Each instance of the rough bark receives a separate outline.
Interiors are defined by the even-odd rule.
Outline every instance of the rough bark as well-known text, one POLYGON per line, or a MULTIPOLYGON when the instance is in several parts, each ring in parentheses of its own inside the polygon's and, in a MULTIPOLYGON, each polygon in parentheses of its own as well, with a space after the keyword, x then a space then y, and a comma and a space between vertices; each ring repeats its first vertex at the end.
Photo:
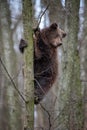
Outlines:
MULTIPOLYGON (((0 115, 2 119, 0 123, 0 129, 4 129, 7 130, 7 129, 11 130, 15 129, 17 130, 22 129, 21 118, 21 108, 19 104, 18 105, 19 99, 19 97, 15 90, 13 85, 6 72, 4 67, 3 66, 1 62, 0 61, 0 66, 2 66, 2 74, 3 78, 1 82, 0 81, 1 96, 2 98, 0 102, 1 106, 0 113, 1 111, 1 115, 0 115)), ((17 74, 16 67, 16 60, 14 51, 13 47, 13 43, 11 31, 11 23, 9 5, 6 0, 1 0, 0 3, 0 28, 1 26, 0 34, 1 34, 0 38, 0 42, 3 49, 3 50, 0 55, 3 62, 8 72, 12 78, 17 74)), ((16 85, 17 84, 17 80, 15 80, 16 85)))
POLYGON ((84 24, 83 31, 83 37, 81 45, 82 51, 82 67, 84 75, 82 78, 82 82, 84 90, 83 102, 84 106, 84 130, 87 130, 87 1, 85 0, 84 3, 85 1, 84 6, 85 6, 84 9, 84 21, 83 26, 84 24))
POLYGON ((66 127, 70 130, 80 130, 82 126, 82 95, 82 91, 80 77, 80 63, 79 54, 77 49, 78 43, 78 38, 79 20, 79 8, 80 0, 77 0, 77 2, 74 0, 66 0, 66 7, 67 11, 66 15, 66 19, 67 35, 66 44, 64 44, 65 53, 64 54, 64 60, 65 64, 63 70, 64 71, 63 78, 63 84, 64 90, 66 87, 66 91, 64 95, 63 96, 64 100, 66 100, 66 104, 65 104, 67 108, 66 121, 66 127))
POLYGON ((34 91, 34 87, 33 80, 34 82, 33 71, 33 46, 32 31, 32 1, 30 0, 23 0, 23 19, 24 31, 24 35, 25 39, 28 43, 28 47, 25 53, 25 60, 24 75, 25 81, 24 85, 25 89, 26 101, 26 124, 25 124, 28 130, 33 130, 34 128, 34 93, 33 95, 34 91))

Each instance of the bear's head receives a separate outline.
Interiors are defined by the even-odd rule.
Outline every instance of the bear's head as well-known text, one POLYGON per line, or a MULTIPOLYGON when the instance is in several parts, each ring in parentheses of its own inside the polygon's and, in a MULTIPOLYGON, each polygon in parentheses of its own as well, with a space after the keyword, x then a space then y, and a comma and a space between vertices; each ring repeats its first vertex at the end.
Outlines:
POLYGON ((41 38, 45 44, 51 47, 57 48, 58 46, 62 45, 62 40, 66 35, 66 33, 58 27, 57 23, 54 23, 52 24, 48 27, 45 28, 41 30, 40 29, 36 30, 35 29, 35 34, 34 38, 36 42, 36 38, 38 41, 38 38, 41 38))

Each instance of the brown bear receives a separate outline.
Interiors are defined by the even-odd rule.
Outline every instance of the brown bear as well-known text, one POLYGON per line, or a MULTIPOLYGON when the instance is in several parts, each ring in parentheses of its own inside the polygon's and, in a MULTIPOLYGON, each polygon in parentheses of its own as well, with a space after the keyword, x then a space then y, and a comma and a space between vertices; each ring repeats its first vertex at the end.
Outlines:
MULTIPOLYGON (((58 74, 58 61, 57 52, 57 48, 62 45, 62 37, 63 39, 66 35, 66 34, 63 30, 59 29, 58 25, 55 23, 52 24, 48 27, 45 28, 41 30, 39 29, 35 29, 34 32, 34 37, 33 35, 34 43, 34 88, 35 86, 34 95, 35 96, 34 99, 35 104, 37 104, 42 100, 44 96, 49 90, 53 85, 55 81, 58 74)), ((24 42, 23 40, 22 44, 24 42)), ((21 43, 20 44, 21 46, 21 43)))
POLYGON ((49 90, 53 85, 55 81, 58 74, 58 63, 57 50, 57 46, 58 48, 61 44, 62 46, 62 37, 63 39, 66 35, 66 34, 63 30, 59 29, 57 24, 55 23, 52 24, 48 27, 41 30, 36 30, 34 34, 35 34, 34 37, 34 76, 35 82, 34 80, 35 92, 35 104, 37 104, 42 100, 44 96, 49 90))

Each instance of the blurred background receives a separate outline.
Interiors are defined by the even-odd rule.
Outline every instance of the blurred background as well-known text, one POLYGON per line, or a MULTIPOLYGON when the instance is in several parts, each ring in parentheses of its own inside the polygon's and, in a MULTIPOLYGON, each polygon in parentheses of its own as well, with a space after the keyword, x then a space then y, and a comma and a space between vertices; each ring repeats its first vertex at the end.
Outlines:
MULTIPOLYGON (((32 0, 33 19, 32 24, 33 22, 33 27, 37 27, 38 21, 42 13, 49 3, 49 6, 42 18, 40 24, 41 29, 50 25, 51 23, 56 22, 62 30, 63 29, 67 33, 67 37, 63 41, 63 45, 58 50, 58 67, 59 69, 58 74, 58 78, 56 82, 52 88, 40 104, 34 107, 34 130, 87 130, 87 0, 56 0, 32 0)), ((0 130, 24 130, 25 120, 25 103, 22 97, 25 97, 24 86, 24 77, 23 73, 24 61, 24 56, 19 52, 19 48, 20 38, 24 38, 23 23, 23 0, 0 0, 0 130)))

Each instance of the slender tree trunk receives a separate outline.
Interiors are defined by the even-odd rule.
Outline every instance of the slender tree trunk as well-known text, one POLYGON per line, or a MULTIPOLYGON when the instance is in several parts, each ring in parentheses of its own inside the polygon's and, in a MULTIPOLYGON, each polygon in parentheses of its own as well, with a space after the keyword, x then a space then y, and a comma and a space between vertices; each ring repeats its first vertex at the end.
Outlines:
MULTIPOLYGON (((0 33, 0 43, 3 49, 3 51, 1 51, 0 58, 2 59, 3 65, 0 59, 0 65, 2 68, 2 76, 3 78, 0 83, 0 97, 1 95, 0 102, 0 107, 1 105, 0 114, 1 119, 0 122, 0 129, 3 130, 18 130, 24 128, 22 127, 21 112, 21 107, 19 103, 19 98, 18 94, 14 88, 14 87, 8 75, 3 66, 4 63, 4 65, 6 68, 12 79, 14 78, 17 73, 16 59, 13 47, 13 43, 11 31, 11 23, 10 18, 11 20, 10 14, 9 5, 6 0, 1 0, 0 3, 0 28, 1 26, 0 33)), ((16 78, 15 83, 17 85, 17 80, 16 78)), ((19 86, 15 86, 17 87, 19 86)))
POLYGON ((25 86, 24 84, 25 88, 26 102, 26 124, 25 124, 28 130, 34 130, 34 87, 33 80, 34 82, 33 71, 33 45, 32 30, 32 1, 30 0, 23 0, 23 17, 24 31, 24 35, 25 39, 28 43, 28 47, 26 52, 25 55, 25 72, 24 70, 25 74, 24 72, 25 78, 25 86))
POLYGON ((67 99, 65 98, 67 101, 67 105, 68 107, 66 117, 68 117, 67 122, 66 124, 69 130, 81 130, 82 124, 82 98, 81 91, 82 93, 80 78, 80 63, 79 54, 77 50, 78 41, 78 37, 79 21, 79 10, 80 0, 74 1, 76 0, 66 0, 67 17, 66 19, 67 33, 68 36, 67 37, 66 44, 64 44, 66 51, 64 55, 65 55, 65 59, 64 73, 63 82, 63 86, 66 86, 67 94, 67 99))
POLYGON ((82 58, 83 62, 82 63, 84 74, 82 81, 84 89, 84 94, 83 98, 85 99, 83 99, 84 105, 84 130, 87 130, 87 0, 85 0, 84 7, 85 5, 84 10, 84 22, 83 26, 84 24, 83 31, 83 39, 81 44, 83 49, 82 48, 83 51, 82 53, 83 55, 82 54, 83 58, 82 56, 83 60, 82 58))

